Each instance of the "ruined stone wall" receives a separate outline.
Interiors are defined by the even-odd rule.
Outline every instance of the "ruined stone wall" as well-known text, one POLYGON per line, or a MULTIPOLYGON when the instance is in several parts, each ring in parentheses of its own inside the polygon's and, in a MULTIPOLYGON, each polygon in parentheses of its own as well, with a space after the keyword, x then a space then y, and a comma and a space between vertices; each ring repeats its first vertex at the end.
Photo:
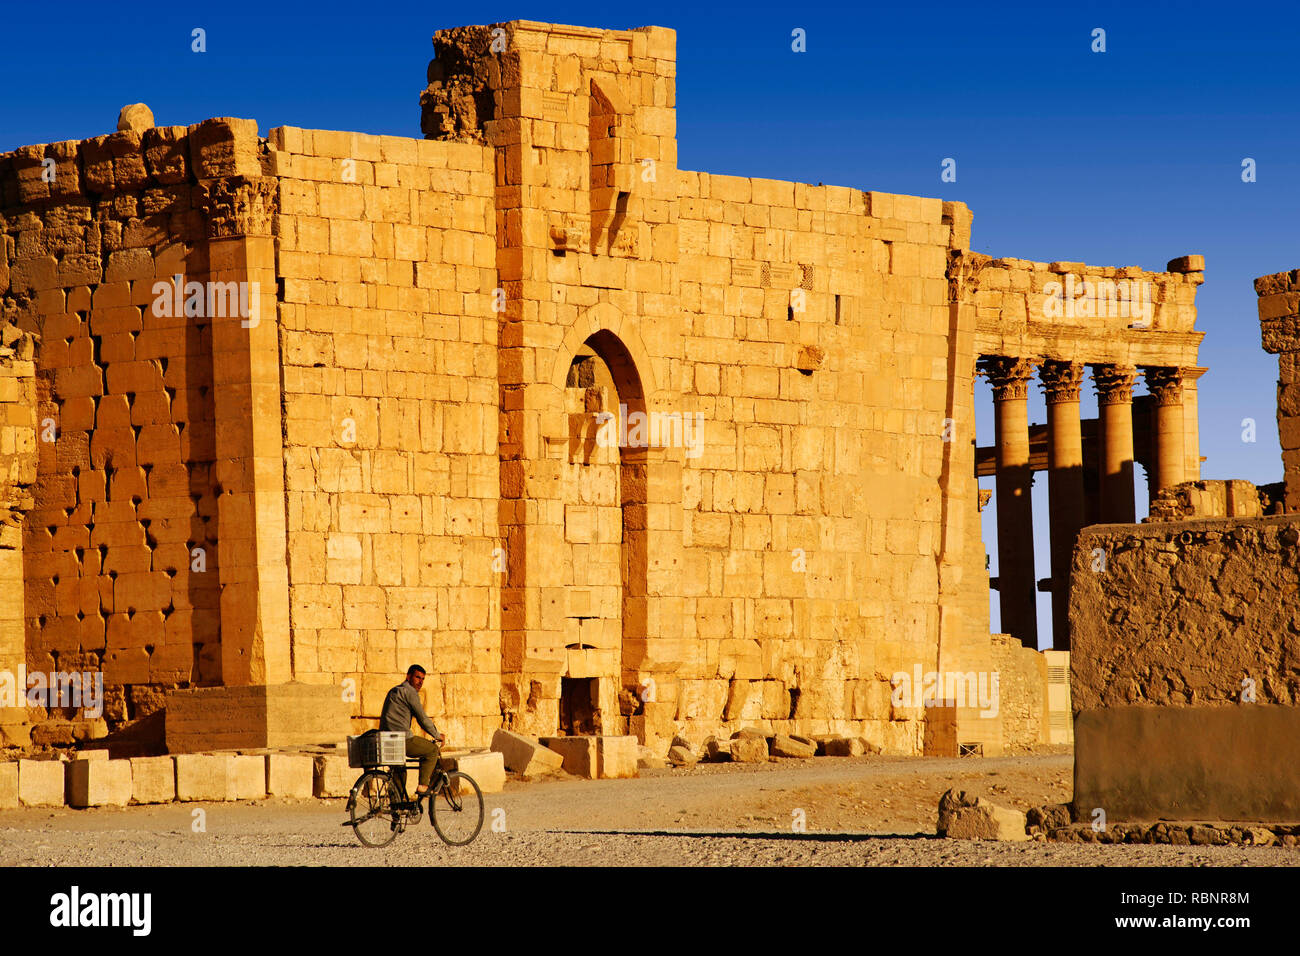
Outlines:
MULTIPOLYGON (((30 489, 36 479, 36 396, 33 340, 0 317, 0 588, 6 596, 0 607, 0 672, 16 675, 26 666, 25 641, 22 519, 34 504, 30 489)), ((0 704, 0 746, 25 746, 30 739, 25 706, 7 707, 0 704)), ((5 286, 7 263, 0 270, 0 290, 5 286)))
POLYGON ((207 195, 194 171, 220 136, 212 122, 201 127, 167 127, 21 149, 0 158, 0 258, 9 280, 0 287, 6 312, 36 340, 38 472, 23 533, 26 616, 26 666, 33 671, 103 670, 107 693, 105 717, 114 724, 157 710, 163 687, 221 681, 215 538, 213 360, 210 322, 154 313, 155 283, 178 275, 201 279, 207 274, 203 205, 207 195), (203 570, 195 571, 194 548, 205 549, 203 570))
POLYGON ((1086 810, 1102 806, 1112 819, 1293 819, 1300 811, 1294 742, 1300 729, 1300 644, 1294 615, 1300 583, 1300 523, 1291 516, 1248 519, 1209 519, 1090 527, 1080 535, 1073 568, 1071 678, 1076 738, 1075 801, 1086 810))
POLYGON ((892 713, 888 681, 895 671, 937 667, 939 598, 936 556, 941 546, 941 471, 950 343, 946 270, 951 231, 939 200, 699 173, 682 173, 680 296, 686 314, 681 381, 683 407, 704 412, 706 441, 700 458, 686 460, 683 475, 684 638, 695 642, 698 654, 682 671, 685 719, 762 720, 783 733, 797 725, 806 732, 852 729, 893 753, 919 748, 917 713, 892 713))
POLYGON ((1047 741, 1047 663, 1042 653, 1025 647, 1019 640, 1008 635, 991 635, 992 659, 998 678, 998 714, 1001 724, 1004 749, 1012 752, 1028 750, 1047 741))
POLYGON ((428 667, 425 702, 443 730, 463 744, 485 745, 500 722, 500 623, 498 507, 496 286, 492 154, 481 146, 282 127, 270 133, 271 161, 280 178, 279 273, 284 286, 280 313, 291 626, 296 679, 356 689, 351 710, 359 728, 380 714, 384 696, 413 662, 428 667))

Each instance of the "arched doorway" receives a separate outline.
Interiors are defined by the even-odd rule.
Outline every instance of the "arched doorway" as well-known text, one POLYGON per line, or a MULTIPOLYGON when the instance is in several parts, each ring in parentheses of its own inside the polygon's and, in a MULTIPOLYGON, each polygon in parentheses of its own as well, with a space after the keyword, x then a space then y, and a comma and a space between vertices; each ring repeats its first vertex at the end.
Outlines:
POLYGON ((563 390, 569 437, 560 476, 563 530, 562 583, 566 593, 564 615, 564 666, 561 677, 558 730, 564 734, 627 734, 629 717, 641 706, 637 672, 646 638, 647 550, 647 410, 641 379, 625 344, 612 332, 602 329, 589 336, 571 357, 563 390))

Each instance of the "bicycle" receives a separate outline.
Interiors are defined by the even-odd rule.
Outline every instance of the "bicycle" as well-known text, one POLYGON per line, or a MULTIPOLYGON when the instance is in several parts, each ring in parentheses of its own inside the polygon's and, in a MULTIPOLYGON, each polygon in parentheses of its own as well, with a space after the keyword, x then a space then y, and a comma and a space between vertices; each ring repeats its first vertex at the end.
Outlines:
POLYGON ((405 776, 407 770, 419 768, 418 759, 406 759, 398 774, 393 771, 397 764, 367 765, 351 789, 347 804, 350 819, 342 825, 352 827, 357 839, 367 847, 383 847, 390 843, 410 825, 418 825, 423 816, 423 801, 428 799, 430 821, 440 838, 449 846, 466 846, 478 836, 484 820, 484 801, 478 784, 468 775, 457 771, 445 772, 440 755, 428 791, 412 800, 406 799, 405 776))

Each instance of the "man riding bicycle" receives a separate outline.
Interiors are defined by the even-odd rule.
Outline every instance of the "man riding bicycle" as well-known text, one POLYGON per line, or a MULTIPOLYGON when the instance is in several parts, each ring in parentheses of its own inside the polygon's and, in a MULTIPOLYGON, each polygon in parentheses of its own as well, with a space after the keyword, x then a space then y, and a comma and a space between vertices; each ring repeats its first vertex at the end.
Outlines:
POLYGON ((426 674, 425 669, 418 665, 412 665, 407 672, 406 679, 388 692, 381 712, 380 731, 403 731, 407 737, 405 748, 406 756, 420 758, 416 801, 426 795, 440 755, 439 745, 445 741, 445 735, 441 734, 424 711, 418 693, 424 682, 426 674), (430 740, 414 736, 411 730, 412 718, 434 739, 430 740))

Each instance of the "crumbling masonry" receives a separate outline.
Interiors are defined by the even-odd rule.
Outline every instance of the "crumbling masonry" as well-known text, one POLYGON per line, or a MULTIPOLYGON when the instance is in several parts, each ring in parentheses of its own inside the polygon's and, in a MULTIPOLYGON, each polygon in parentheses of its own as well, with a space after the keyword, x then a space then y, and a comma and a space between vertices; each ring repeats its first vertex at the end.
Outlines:
POLYGON ((1195 292, 1204 264, 1188 256, 1161 273, 993 258, 970 252, 971 212, 960 202, 686 171, 677 168, 674 31, 653 27, 619 32, 519 22, 441 31, 422 104, 424 140, 280 127, 260 139, 255 121, 227 118, 18 149, 0 157, 0 290, 7 327, 0 356, 0 504, 23 520, 0 527, 0 667, 102 670, 109 695, 104 727, 78 713, 22 708, 0 715, 11 742, 57 742, 164 721, 173 750, 331 739, 368 722, 408 662, 427 664, 429 706, 455 741, 483 746, 500 725, 531 733, 628 733, 663 744, 679 729, 861 734, 888 753, 917 753, 940 736, 992 752, 1047 732, 1041 701, 1017 704, 1014 733, 967 701, 929 709, 890 693, 897 672, 991 673, 1001 660, 1031 676, 1038 665, 991 639, 977 474, 997 474, 1001 619, 1015 639, 1036 646, 1029 484, 1036 469, 1050 472, 1053 600, 1062 608, 1074 535, 1091 520, 1132 518, 1134 461, 1150 465, 1153 490, 1197 477, 1195 292), (995 386, 997 441, 976 449, 973 386, 978 364, 995 386), (1079 421, 1078 393, 1090 363, 1103 396, 1101 424, 1079 421), (1029 427, 1025 397, 1037 372, 1051 402, 1047 430, 1029 427), (1135 409, 1131 386, 1142 368, 1155 397, 1135 409), (1121 288, 1109 308, 1085 286, 1121 288))

